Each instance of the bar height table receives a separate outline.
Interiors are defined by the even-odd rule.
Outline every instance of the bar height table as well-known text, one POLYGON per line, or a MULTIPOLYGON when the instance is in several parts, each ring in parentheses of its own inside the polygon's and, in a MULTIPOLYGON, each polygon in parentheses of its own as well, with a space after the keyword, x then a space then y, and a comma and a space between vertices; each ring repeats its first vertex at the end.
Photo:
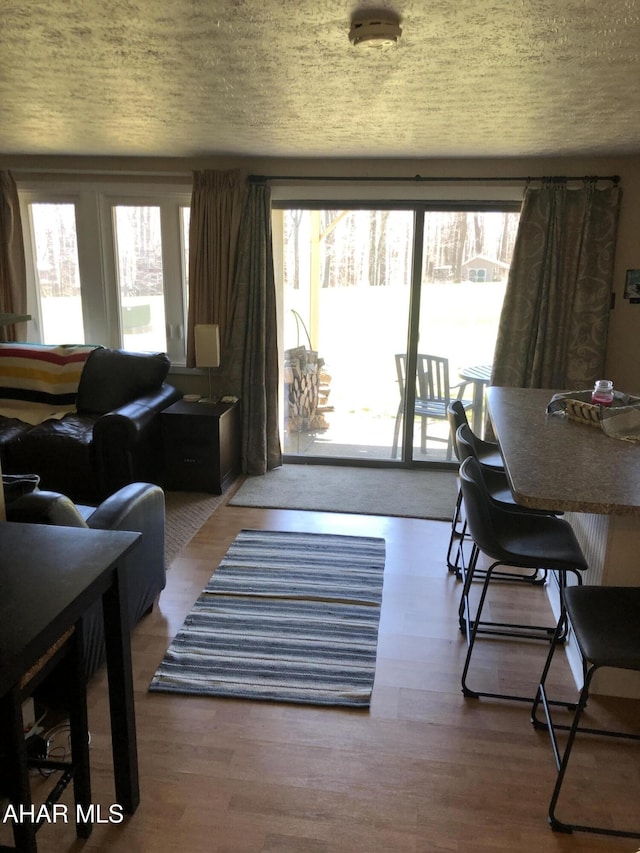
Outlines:
MULTIPOLYGON (((599 428, 573 421, 562 415, 546 415, 546 407, 556 390, 491 387, 486 391, 488 410, 504 461, 506 472, 515 500, 525 506, 539 509, 564 511, 575 531, 589 566, 584 583, 607 585, 640 586, 640 445, 611 438, 599 428)), ((611 672, 598 673, 598 692, 640 698, 640 685, 630 672, 624 683, 611 672)))
MULTIPOLYGON (((102 597, 104 618, 116 800, 127 814, 134 813, 139 803, 139 789, 129 623, 127 610, 126 579, 121 577, 118 566, 120 559, 141 539, 141 533, 71 528, 34 524, 2 522, 0 526, 0 719, 10 719, 13 711, 12 696, 21 678, 82 615, 93 602, 102 597)), ((15 781, 15 790, 28 794, 28 779, 23 764, 18 760, 7 775, 15 781)), ((0 733, 0 747, 7 745, 6 754, 16 756, 25 748, 23 742, 11 742, 11 733, 3 729, 0 733)), ((28 850, 36 850, 34 834, 26 828, 28 850)))

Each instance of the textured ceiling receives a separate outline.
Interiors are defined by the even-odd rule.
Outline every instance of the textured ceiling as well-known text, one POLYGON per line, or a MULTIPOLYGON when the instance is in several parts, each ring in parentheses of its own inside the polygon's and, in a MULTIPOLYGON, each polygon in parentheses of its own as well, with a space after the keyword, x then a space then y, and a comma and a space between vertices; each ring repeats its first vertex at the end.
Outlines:
POLYGON ((344 0, 3 0, 0 4, 0 153, 37 154, 192 156, 232 154, 296 157, 464 157, 640 153, 640 0, 407 0, 353 4, 344 0), (397 46, 383 51, 351 47, 347 34, 354 10, 386 8, 400 16, 403 34, 397 46))

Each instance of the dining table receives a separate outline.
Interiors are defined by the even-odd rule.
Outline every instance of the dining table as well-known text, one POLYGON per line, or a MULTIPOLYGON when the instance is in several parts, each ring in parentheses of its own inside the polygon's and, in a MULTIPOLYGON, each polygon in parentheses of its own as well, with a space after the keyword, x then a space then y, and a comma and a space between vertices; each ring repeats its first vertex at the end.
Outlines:
MULTIPOLYGON (((580 422, 561 413, 547 414, 547 407, 552 397, 567 389, 532 389, 505 387, 489 387, 486 392, 488 415, 503 458, 506 474, 515 500, 521 505, 535 509, 561 512, 574 530, 589 566, 582 583, 623 586, 640 586, 640 443, 610 438, 599 426, 580 422)), ((611 670, 598 673, 598 693, 640 698, 640 680, 637 673, 620 674, 611 670)))
MULTIPOLYGON (((96 601, 101 600, 104 620, 115 796, 125 814, 134 814, 140 800, 132 669, 126 581, 120 570, 121 559, 140 541, 141 534, 136 532, 90 529, 3 521, 0 525, 0 749, 10 790, 4 792, 14 804, 22 804, 26 810, 31 806, 23 734, 12 723, 20 709, 20 681, 69 630, 80 624, 83 615, 96 601)), ((29 820, 15 828, 22 850, 36 851, 35 828, 29 820)))

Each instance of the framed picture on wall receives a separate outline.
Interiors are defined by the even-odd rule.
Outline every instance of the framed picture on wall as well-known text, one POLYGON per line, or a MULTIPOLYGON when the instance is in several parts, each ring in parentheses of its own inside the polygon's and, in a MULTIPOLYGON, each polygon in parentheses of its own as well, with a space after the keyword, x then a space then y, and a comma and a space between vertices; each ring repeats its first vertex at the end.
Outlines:
POLYGON ((625 298, 629 299, 630 303, 640 303, 640 270, 627 270, 626 275, 624 293, 625 298))

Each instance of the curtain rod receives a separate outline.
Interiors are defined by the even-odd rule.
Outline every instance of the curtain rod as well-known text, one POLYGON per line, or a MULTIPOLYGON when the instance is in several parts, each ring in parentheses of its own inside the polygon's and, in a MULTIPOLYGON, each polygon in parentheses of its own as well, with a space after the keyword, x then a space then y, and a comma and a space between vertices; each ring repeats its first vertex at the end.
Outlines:
POLYGON ((436 183, 459 182, 483 182, 487 183, 502 182, 525 183, 548 180, 561 182, 580 181, 609 181, 616 185, 620 182, 620 175, 602 176, 577 176, 573 177, 561 176, 546 176, 482 177, 478 176, 468 177, 426 177, 419 174, 411 177, 372 177, 356 176, 352 177, 342 176, 298 176, 276 175, 248 175, 249 183, 263 183, 269 181, 313 181, 336 182, 393 182, 397 183, 406 182, 421 183, 432 182, 436 183))

